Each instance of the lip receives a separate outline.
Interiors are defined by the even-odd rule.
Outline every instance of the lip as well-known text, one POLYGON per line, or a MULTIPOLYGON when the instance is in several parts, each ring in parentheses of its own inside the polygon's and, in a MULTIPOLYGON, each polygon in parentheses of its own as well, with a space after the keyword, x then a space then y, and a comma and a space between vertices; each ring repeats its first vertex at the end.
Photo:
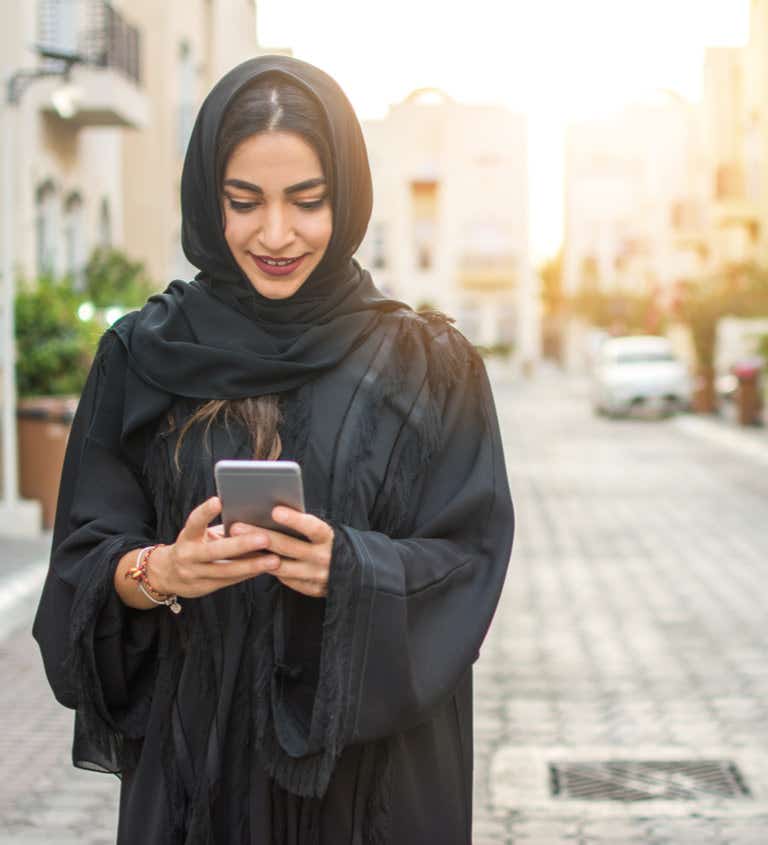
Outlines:
POLYGON ((306 258, 306 254, 299 257, 287 264, 282 266, 276 266, 268 264, 263 258, 268 256, 259 256, 249 252, 249 255, 258 269, 266 275, 274 277, 280 277, 289 275, 295 272, 306 258))

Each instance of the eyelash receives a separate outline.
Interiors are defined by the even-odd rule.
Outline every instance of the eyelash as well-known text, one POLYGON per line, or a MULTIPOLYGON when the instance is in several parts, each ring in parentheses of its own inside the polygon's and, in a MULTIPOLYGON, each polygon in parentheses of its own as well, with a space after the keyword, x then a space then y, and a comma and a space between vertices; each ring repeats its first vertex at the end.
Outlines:
MULTIPOLYGON (((262 204, 258 202, 243 202, 237 201, 231 198, 227 197, 231 209, 236 212, 245 213, 252 210, 262 204)), ((295 205, 301 209, 309 211, 319 209, 325 203, 326 197, 319 198, 321 199, 304 202, 296 202, 295 205)))

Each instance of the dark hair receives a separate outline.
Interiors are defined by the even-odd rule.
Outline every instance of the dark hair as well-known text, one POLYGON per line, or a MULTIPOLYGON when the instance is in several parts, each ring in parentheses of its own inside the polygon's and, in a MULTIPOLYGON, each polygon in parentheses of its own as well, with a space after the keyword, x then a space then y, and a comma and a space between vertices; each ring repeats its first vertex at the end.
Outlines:
MULTIPOLYGON (((265 74, 239 91, 228 106, 221 123, 217 137, 215 159, 217 186, 221 189, 227 162, 234 151, 241 142, 256 134, 272 131, 290 132, 299 136, 313 148, 318 156, 328 186, 329 202, 333 203, 334 168, 325 117, 318 103, 303 87, 280 74, 265 74)), ((179 458, 182 441, 193 425, 201 424, 209 428, 220 416, 227 426, 233 419, 244 425, 251 434, 253 457, 257 459, 277 459, 282 449, 278 429, 280 421, 279 401, 277 395, 265 395, 253 399, 227 400, 211 400, 200 406, 182 426, 175 451, 176 467, 180 470, 179 458)))
POLYGON ((240 90, 227 107, 217 135, 215 160, 217 184, 220 189, 228 160, 238 145, 249 137, 263 132, 278 131, 296 134, 308 143, 317 154, 328 186, 330 202, 333 203, 334 166, 325 115, 316 99, 299 84, 280 74, 265 74, 240 90))

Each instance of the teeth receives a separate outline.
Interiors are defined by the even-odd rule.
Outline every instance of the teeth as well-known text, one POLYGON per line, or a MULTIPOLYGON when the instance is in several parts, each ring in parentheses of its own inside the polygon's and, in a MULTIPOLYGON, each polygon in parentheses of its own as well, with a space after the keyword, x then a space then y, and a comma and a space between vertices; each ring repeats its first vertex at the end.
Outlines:
POLYGON ((273 260, 273 259, 262 258, 261 260, 268 264, 272 266, 284 266, 288 264, 294 263, 296 259, 273 260))

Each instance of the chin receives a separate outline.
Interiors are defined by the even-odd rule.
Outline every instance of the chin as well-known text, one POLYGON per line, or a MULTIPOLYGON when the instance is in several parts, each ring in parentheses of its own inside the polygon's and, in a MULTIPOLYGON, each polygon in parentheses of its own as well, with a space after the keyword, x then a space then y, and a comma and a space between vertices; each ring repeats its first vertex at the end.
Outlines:
POLYGON ((290 283, 270 282, 266 282, 260 279, 256 280, 249 278, 250 283, 258 293, 268 299, 273 300, 287 299, 295 294, 303 286, 305 279, 298 283, 294 282, 290 283))

